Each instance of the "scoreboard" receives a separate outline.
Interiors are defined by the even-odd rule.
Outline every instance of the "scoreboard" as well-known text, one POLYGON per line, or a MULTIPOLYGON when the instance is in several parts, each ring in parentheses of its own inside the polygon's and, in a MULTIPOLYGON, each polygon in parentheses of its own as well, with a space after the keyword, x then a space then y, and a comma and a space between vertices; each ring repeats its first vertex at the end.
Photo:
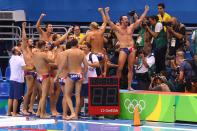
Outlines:
POLYGON ((117 78, 110 77, 108 78, 93 77, 89 78, 89 100, 88 109, 89 115, 118 115, 120 111, 119 102, 119 79, 117 78))

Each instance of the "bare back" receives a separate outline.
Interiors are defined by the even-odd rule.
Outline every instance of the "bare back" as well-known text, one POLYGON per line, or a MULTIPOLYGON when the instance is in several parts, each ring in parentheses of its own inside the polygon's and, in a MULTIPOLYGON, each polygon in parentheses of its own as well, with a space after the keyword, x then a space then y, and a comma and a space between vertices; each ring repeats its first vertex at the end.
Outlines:
POLYGON ((134 47, 134 41, 132 35, 133 35, 133 31, 132 26, 130 26, 126 28, 121 28, 121 26, 117 26, 118 30, 115 31, 115 33, 120 44, 120 48, 134 47))
POLYGON ((48 66, 49 61, 47 59, 47 54, 43 52, 37 51, 39 52, 37 52, 33 55, 33 59, 36 70, 39 75, 40 73, 40 75, 49 73, 49 64, 48 66))
POLYGON ((82 68, 81 64, 83 63, 84 58, 84 54, 80 49, 76 48, 72 48, 68 50, 67 51, 67 68, 69 73, 82 73, 82 68))
POLYGON ((94 53, 105 53, 103 52, 104 44, 104 36, 103 32, 98 29, 99 30, 89 31, 87 37, 87 42, 91 43, 92 47, 92 50, 90 50, 94 53))
MULTIPOLYGON (((57 56, 55 60, 55 62, 58 66, 58 69, 61 68, 61 63, 64 57, 66 57, 66 51, 62 51, 64 52, 59 52, 56 54, 57 56)), ((59 77, 63 77, 67 76, 67 68, 65 67, 59 75, 59 77)))

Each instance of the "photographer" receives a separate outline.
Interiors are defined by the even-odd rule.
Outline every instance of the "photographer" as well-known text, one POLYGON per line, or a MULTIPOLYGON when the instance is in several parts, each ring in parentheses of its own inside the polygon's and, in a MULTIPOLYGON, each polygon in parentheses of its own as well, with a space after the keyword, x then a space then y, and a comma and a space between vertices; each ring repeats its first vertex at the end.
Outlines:
POLYGON ((167 47, 167 35, 161 22, 159 22, 158 16, 150 16, 149 19, 150 25, 151 23, 151 28, 147 26, 146 27, 147 31, 149 32, 154 39, 153 40, 153 44, 152 42, 153 47, 152 47, 154 52, 155 58, 156 69, 156 73, 160 73, 161 71, 165 71, 166 68, 165 63, 165 58, 167 47))
POLYGON ((155 63, 155 58, 153 54, 152 52, 151 54, 151 48, 147 48, 147 50, 145 51, 143 50, 139 51, 138 56, 136 58, 136 66, 135 71, 136 79, 138 83, 137 88, 139 90, 148 90, 148 88, 150 84, 150 80, 149 73, 148 74, 149 68, 151 68, 155 63))
POLYGON ((185 90, 190 91, 191 89, 191 78, 195 76, 194 67, 192 69, 192 66, 190 62, 184 59, 184 52, 182 51, 178 51, 176 54, 176 64, 178 68, 179 66, 179 70, 177 78, 175 85, 176 87, 176 91, 183 92, 187 91, 185 90))
POLYGON ((145 18, 140 25, 140 29, 138 33, 139 34, 136 41, 137 50, 142 50, 140 49, 148 50, 146 49, 151 48, 152 50, 151 39, 152 37, 150 33, 146 30, 147 26, 150 26, 150 24, 148 20, 146 19, 148 18, 145 18))
POLYGON ((167 78, 166 80, 165 76, 159 75, 155 75, 157 76, 154 76, 149 87, 149 90, 154 91, 155 91, 170 92, 171 92, 171 91, 167 83, 167 78))
POLYGON ((165 26, 166 24, 167 29, 169 44, 169 52, 168 56, 171 57, 176 55, 176 51, 179 50, 183 50, 184 48, 184 46, 186 42, 186 32, 185 25, 181 24, 183 23, 178 22, 178 20, 174 17, 172 17, 170 21, 170 22, 163 23, 165 26))

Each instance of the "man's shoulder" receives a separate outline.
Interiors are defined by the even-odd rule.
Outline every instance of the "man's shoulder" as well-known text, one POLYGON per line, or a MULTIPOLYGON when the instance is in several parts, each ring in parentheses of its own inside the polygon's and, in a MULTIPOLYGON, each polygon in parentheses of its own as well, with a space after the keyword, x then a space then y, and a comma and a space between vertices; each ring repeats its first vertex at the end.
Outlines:
POLYGON ((170 17, 171 19, 171 15, 166 12, 165 11, 164 17, 170 17))

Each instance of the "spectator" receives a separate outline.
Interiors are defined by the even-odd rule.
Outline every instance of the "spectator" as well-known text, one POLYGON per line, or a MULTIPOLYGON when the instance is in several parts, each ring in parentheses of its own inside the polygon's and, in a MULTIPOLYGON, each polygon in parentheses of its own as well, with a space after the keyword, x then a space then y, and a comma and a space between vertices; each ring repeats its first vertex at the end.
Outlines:
POLYGON ((171 57, 176 55, 176 52, 179 48, 179 50, 183 50, 184 46, 186 42, 186 32, 185 25, 181 24, 183 23, 178 22, 177 18, 173 17, 172 17, 170 21, 170 24, 165 27, 167 27, 167 31, 169 35, 168 34, 169 38, 169 54, 167 54, 171 57))
MULTIPOLYGON (((79 25, 75 25, 74 28, 74 38, 78 40, 78 43, 84 36, 85 35, 81 33, 81 30, 79 25)), ((82 42, 82 44, 83 44, 83 43, 82 42)))
POLYGON ((147 27, 149 26, 146 27, 147 31, 151 34, 151 37, 152 35, 154 39, 153 40, 153 44, 152 42, 155 57, 156 71, 156 73, 160 73, 161 71, 165 71, 166 68, 165 63, 165 59, 167 47, 167 35, 165 31, 164 30, 162 23, 158 21, 158 17, 156 16, 150 16, 149 19, 151 26, 151 28, 147 27))
POLYGON ((155 63, 155 58, 153 53, 151 53, 151 48, 148 49, 150 50, 143 51, 142 49, 141 53, 140 51, 137 58, 136 56, 136 59, 137 65, 135 70, 136 74, 136 79, 138 83, 137 89, 140 90, 148 90, 148 88, 150 84, 150 80, 149 73, 148 74, 149 68, 151 68, 155 63))
POLYGON ((20 56, 21 54, 21 52, 19 48, 17 47, 13 47, 12 51, 12 55, 9 61, 10 65, 11 74, 10 79, 10 85, 11 83, 10 89, 8 103, 8 115, 17 116, 18 100, 22 98, 24 91, 23 93, 24 87, 23 89, 24 79, 24 73, 23 69, 25 68, 25 64, 24 59, 20 56), (13 110, 12 114, 11 115, 11 110, 13 110))
POLYGON ((192 38, 192 42, 194 45, 194 54, 197 54, 197 30, 196 30, 194 31, 193 31, 192 36, 191 40, 192 38))
POLYGON ((165 7, 164 3, 159 3, 158 6, 158 13, 159 21, 162 22, 168 22, 171 18, 171 16, 167 13, 165 11, 165 7))
POLYGON ((81 92, 81 107, 84 103, 84 98, 87 98, 88 96, 88 78, 91 77, 97 77, 96 68, 99 68, 100 64, 98 59, 96 55, 91 52, 91 44, 86 42, 87 43, 81 46, 81 47, 84 52, 86 56, 86 59, 88 63, 88 67, 87 74, 86 73, 84 80, 83 78, 83 82, 81 92))
POLYGON ((191 79, 194 75, 195 77, 195 73, 193 69, 192 68, 192 64, 191 66, 190 62, 186 61, 184 58, 184 52, 182 51, 178 51, 176 54, 176 63, 177 63, 179 68, 179 72, 178 75, 179 73, 177 80, 178 78, 178 85, 175 87, 177 87, 177 91, 181 91, 184 92, 185 90, 190 91, 191 89, 191 79))

